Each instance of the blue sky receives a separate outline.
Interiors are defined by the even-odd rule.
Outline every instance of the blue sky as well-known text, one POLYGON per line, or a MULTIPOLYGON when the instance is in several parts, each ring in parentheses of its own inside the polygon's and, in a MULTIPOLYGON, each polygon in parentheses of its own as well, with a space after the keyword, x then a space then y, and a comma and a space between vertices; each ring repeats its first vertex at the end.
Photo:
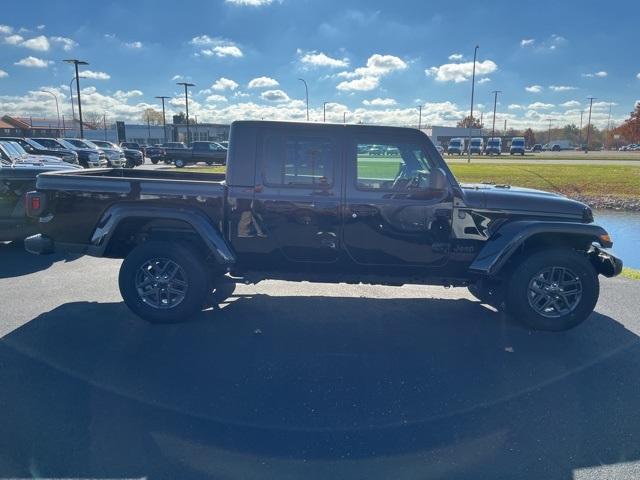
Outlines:
POLYGON ((550 117, 555 124, 577 123, 588 96, 595 96, 594 123, 605 126, 611 102, 613 122, 624 118, 640 98, 640 56, 637 50, 640 1, 620 0, 612 7, 596 1, 480 2, 451 2, 359 0, 221 0, 174 2, 142 1, 63 2, 18 2, 4 11, 0 24, 0 114, 55 115, 54 97, 38 92, 45 87, 58 95, 63 114, 71 116, 68 85, 74 73, 62 60, 73 56, 90 62, 82 82, 84 110, 135 123, 145 107, 158 105, 154 95, 172 95, 167 109, 177 112, 185 107, 180 88, 174 82, 185 79, 196 84, 191 93, 190 111, 202 121, 228 121, 241 118, 304 118, 304 87, 298 78, 308 81, 312 120, 322 120, 322 103, 327 101, 327 119, 341 122, 345 110, 349 121, 397 124, 417 123, 416 105, 423 104, 423 123, 453 124, 468 113, 473 46, 479 44, 476 84, 476 112, 485 112, 485 124, 492 114, 492 90, 500 90, 497 121, 501 126, 506 118, 510 126, 542 128, 550 117))

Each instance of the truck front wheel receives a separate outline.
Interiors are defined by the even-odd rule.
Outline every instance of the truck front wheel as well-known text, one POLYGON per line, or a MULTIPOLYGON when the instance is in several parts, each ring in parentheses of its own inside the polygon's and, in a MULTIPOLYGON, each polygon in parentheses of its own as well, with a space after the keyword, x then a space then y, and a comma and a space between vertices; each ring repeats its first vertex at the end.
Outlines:
POLYGON ((586 255, 567 248, 558 248, 534 253, 524 259, 515 267, 511 276, 507 281, 507 291, 506 302, 508 312, 535 330, 559 331, 567 330, 576 326, 582 322, 593 312, 599 296, 599 283, 597 273, 586 255))
POLYGON ((138 246, 129 253, 123 262, 119 274, 119 288, 125 303, 134 313, 146 320, 155 323, 170 323, 184 321, 201 311, 207 297, 209 283, 206 269, 202 267, 202 260, 191 247, 177 243, 160 241, 149 241, 138 246))
POLYGON ((185 162, 181 159, 176 159, 174 162, 174 163, 177 168, 181 168, 185 167, 185 162))

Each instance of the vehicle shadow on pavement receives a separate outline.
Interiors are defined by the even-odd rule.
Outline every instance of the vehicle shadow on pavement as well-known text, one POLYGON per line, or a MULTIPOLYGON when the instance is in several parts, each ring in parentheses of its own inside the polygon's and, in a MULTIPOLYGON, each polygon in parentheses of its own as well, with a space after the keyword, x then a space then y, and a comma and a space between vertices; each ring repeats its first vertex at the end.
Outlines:
POLYGON ((16 277, 29 274, 47 269, 56 262, 61 261, 72 261, 80 257, 79 255, 69 254, 32 255, 25 252, 24 247, 22 242, 13 242, 9 243, 0 243, 0 279, 16 277))
POLYGON ((150 325, 132 315, 122 303, 69 303, 42 315, 0 340, 0 476, 196 478, 341 478, 494 478, 571 479, 577 469, 640 460, 640 443, 632 441, 640 430, 640 353, 637 336, 612 319, 596 312, 584 325, 565 333, 530 332, 478 303, 464 299, 374 298, 237 295, 224 305, 184 324, 150 325))

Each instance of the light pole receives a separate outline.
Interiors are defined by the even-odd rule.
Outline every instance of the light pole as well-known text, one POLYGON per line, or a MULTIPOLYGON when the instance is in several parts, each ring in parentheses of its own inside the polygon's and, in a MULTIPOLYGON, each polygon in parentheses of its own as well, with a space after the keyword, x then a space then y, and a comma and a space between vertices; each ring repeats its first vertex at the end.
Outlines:
POLYGON ((58 135, 60 135, 60 115, 58 101, 57 96, 54 92, 47 90, 43 89, 42 92, 50 94, 54 97, 56 105, 57 115, 57 117, 58 135))
POLYGON ((347 111, 343 112, 343 123, 346 124, 346 116, 347 112, 345 112, 347 111))
POLYGON ((579 143, 581 147, 582 145, 582 130, 583 118, 584 110, 581 110, 580 115, 580 119, 579 138, 579 143))
POLYGON ((610 125, 611 113, 612 104, 610 101, 609 106, 609 108, 607 126, 607 134, 605 138, 607 142, 607 147, 610 147, 609 142, 610 129, 610 125))
POLYGON ((103 115, 103 119, 104 133, 104 140, 107 141, 107 130, 106 115, 106 111, 103 115))
MULTIPOLYGON (((474 53, 472 75, 472 82, 471 99, 470 112, 469 133, 468 144, 467 148, 468 152, 468 164, 471 160, 471 152, 470 148, 473 122, 473 116, 474 96, 475 76, 475 72, 477 53, 478 48, 479 50, 479 45, 476 45, 474 49, 474 53)), ((494 122, 495 120, 495 107, 494 109, 494 122)))
POLYGON ((592 109, 593 99, 594 101, 595 97, 588 97, 588 98, 590 102, 589 109, 588 122, 587 131, 587 135, 585 149, 585 153, 588 153, 589 149, 590 133, 590 125, 592 109))
MULTIPOLYGON (((76 76, 74 76, 71 80, 69 84, 70 97, 71 101, 72 111, 72 119, 75 120, 75 111, 74 107, 73 98, 72 83, 76 80, 76 76)), ((85 79, 87 77, 81 76, 79 77, 85 79)))
POLYGON ((162 103, 163 123, 164 142, 167 143, 166 125, 165 108, 165 99, 171 98, 167 96, 155 96, 155 98, 161 99, 162 103))
POLYGON ((418 106, 419 114, 418 128, 419 130, 421 129, 421 125, 422 109, 423 106, 421 105, 418 106))
POLYGON ((501 93, 502 92, 497 90, 492 92, 493 94, 494 92, 494 102, 493 117, 492 132, 492 136, 490 137, 494 138, 495 130, 496 109, 497 103, 497 97, 499 93, 501 93))
POLYGON ((184 87, 185 95, 186 115, 187 137, 187 145, 190 141, 190 135, 189 120, 188 99, 188 87, 191 87, 196 85, 191 83, 185 82, 178 82, 175 84, 179 85, 183 85, 184 87))
POLYGON ((83 139, 83 132, 84 134, 83 125, 82 113, 81 100, 81 96, 79 82, 79 72, 78 65, 89 65, 88 62, 75 59, 67 59, 63 62, 74 64, 75 68, 76 87, 78 99, 78 107, 80 127, 80 138, 83 139))
POLYGON ((551 132, 551 128, 552 122, 554 119, 550 118, 546 120, 549 122, 548 131, 548 140, 547 144, 549 144, 549 148, 551 148, 550 143, 551 132))
POLYGON ((306 99, 306 118, 308 122, 309 120, 309 103, 308 88, 307 83, 304 79, 300 78, 297 80, 299 80, 303 83, 305 87, 306 99))
POLYGON ((326 123, 326 106, 328 102, 323 102, 323 123, 326 123))

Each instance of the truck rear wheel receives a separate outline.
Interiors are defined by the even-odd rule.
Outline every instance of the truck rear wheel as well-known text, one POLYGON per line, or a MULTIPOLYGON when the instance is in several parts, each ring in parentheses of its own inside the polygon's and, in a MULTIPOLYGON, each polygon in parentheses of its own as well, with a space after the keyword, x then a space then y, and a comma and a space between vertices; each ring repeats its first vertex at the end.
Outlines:
POLYGON ((124 260, 119 273, 119 288, 125 303, 134 313, 146 320, 155 323, 172 323, 186 320, 201 311, 208 294, 209 280, 201 258, 190 247, 177 243, 161 241, 149 241, 134 248, 124 260))
POLYGON ((178 168, 183 168, 185 166, 185 162, 181 159, 176 159, 174 162, 175 166, 178 168))
POLYGON ((597 273, 586 255, 566 247, 540 251, 525 258, 516 266, 508 281, 506 302, 508 312, 535 330, 559 331, 567 330, 580 324, 593 312, 599 296, 599 282, 597 273))

